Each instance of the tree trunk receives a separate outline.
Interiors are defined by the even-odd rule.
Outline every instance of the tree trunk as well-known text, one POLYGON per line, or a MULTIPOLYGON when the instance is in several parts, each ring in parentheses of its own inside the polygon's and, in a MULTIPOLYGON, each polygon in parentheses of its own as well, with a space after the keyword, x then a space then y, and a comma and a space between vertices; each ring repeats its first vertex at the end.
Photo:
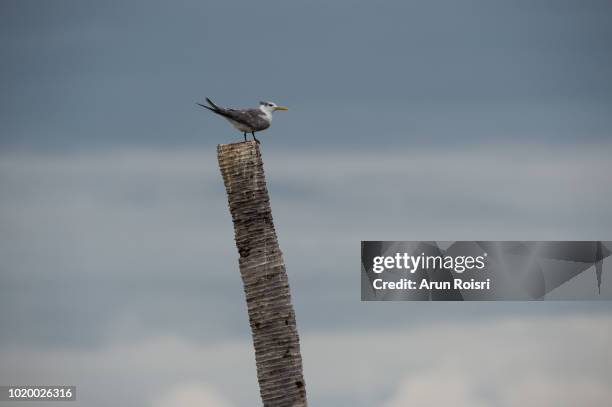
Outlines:
POLYGON ((307 406, 299 341, 286 270, 275 232, 259 147, 255 142, 250 141, 217 146, 219 164, 228 196, 229 206, 234 225, 235 239, 239 254, 239 266, 243 282, 254 346, 260 393, 264 406, 307 406))

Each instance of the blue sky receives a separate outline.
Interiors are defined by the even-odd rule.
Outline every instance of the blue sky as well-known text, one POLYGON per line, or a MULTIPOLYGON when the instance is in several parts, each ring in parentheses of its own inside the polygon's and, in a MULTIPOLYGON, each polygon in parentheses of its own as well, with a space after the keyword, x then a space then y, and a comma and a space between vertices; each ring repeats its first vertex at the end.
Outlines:
MULTIPOLYGON (((312 405, 402 406, 407 398, 415 406, 452 404, 470 406, 541 406, 601 405, 612 397, 606 379, 611 368, 612 309, 609 302, 567 302, 467 304, 363 303, 359 302, 359 240, 610 240, 612 97, 612 7, 608 1, 569 1, 287 2, 262 0, 257 2, 2 1, 0 19, 0 310, 0 383, 66 383, 79 385, 79 405, 251 407, 259 399, 247 318, 226 198, 216 161, 215 145, 242 138, 225 122, 194 105, 208 95, 223 105, 250 106, 265 98, 289 106, 260 137, 276 227, 287 265, 302 343, 307 389, 312 405), (112 395, 101 392, 105 385, 116 389, 112 395), (434 391, 442 382, 449 392, 434 391)), ((605 264, 602 291, 609 297, 612 288, 609 262, 605 264)))

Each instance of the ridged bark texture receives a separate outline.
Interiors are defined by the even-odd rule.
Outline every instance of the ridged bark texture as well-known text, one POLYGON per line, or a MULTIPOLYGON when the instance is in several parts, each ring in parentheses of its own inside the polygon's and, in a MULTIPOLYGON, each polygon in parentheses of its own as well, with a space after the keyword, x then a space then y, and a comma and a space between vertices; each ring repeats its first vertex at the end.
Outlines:
POLYGON ((254 346, 258 378, 263 405, 267 407, 280 406, 307 406, 306 395, 299 341, 286 270, 275 232, 259 146, 253 141, 220 145, 217 149, 219 164, 228 196, 229 206, 234 225, 236 243, 240 257, 239 266, 243 282, 254 346))

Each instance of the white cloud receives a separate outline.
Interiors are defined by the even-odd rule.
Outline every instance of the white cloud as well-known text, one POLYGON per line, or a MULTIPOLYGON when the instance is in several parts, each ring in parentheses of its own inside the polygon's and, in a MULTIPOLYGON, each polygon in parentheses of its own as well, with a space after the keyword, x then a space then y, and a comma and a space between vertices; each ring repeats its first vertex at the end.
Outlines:
POLYGON ((69 383, 77 386, 77 400, 89 407, 113 405, 149 406, 152 399, 159 403, 168 403, 180 400, 189 400, 206 395, 207 400, 222 400, 228 405, 252 405, 248 400, 258 399, 256 372, 251 344, 247 342, 228 342, 212 345, 202 345, 173 336, 163 336, 130 343, 111 342, 97 349, 34 349, 30 347, 8 348, 0 351, 0 358, 3 362, 0 368, 0 383, 69 383))
POLYGON ((609 370, 599 381, 595 381, 580 377, 580 374, 566 375, 553 372, 547 376, 530 376, 518 378, 500 390, 500 405, 504 407, 573 407, 577 406, 594 407, 609 405, 612 399, 612 387, 610 381, 605 378, 609 375, 609 370))
POLYGON ((545 374, 533 374, 515 377, 499 383, 492 381, 490 377, 480 374, 476 367, 472 370, 464 369, 460 371, 440 370, 405 378, 399 385, 395 393, 383 407, 426 407, 433 406, 478 407, 494 406, 505 407, 561 407, 590 406, 594 407, 607 405, 612 399, 612 389, 604 378, 595 381, 579 377, 579 375, 568 372, 560 374, 551 370, 545 374))
MULTIPOLYGON (((500 407, 529 406, 526 399, 520 400, 518 394, 531 394, 536 399, 557 393, 567 400, 583 400, 587 402, 610 395, 607 376, 612 368, 612 354, 608 349, 612 323, 612 317, 583 317, 566 316, 551 318, 522 318, 502 319, 485 322, 470 321, 442 324, 432 321, 430 325, 410 331, 385 331, 368 333, 310 336, 305 338, 304 355, 308 388, 330 395, 337 393, 354 396, 353 405, 366 406, 369 399, 381 405, 383 399, 389 406, 410 405, 420 406, 439 405, 430 400, 456 400, 449 405, 484 405, 500 407), (571 391, 577 393, 570 398, 562 395, 571 391), (540 382, 544 387, 537 389, 540 382)), ((405 323, 407 317, 397 323, 405 323)))
POLYGON ((217 391, 207 384, 193 383, 187 383, 176 386, 156 400, 153 400, 152 407, 230 407, 233 405, 217 392, 217 391))
MULTIPOLYGON (((337 405, 394 407, 403 405, 420 406, 448 404, 462 406, 526 407, 535 406, 595 406, 610 398, 609 373, 612 369, 612 354, 609 350, 611 316, 561 316, 552 318, 506 319, 486 322, 470 321, 443 324, 432 321, 429 325, 414 329, 345 332, 339 333, 302 334, 302 350, 308 394, 312 405, 337 405)), ((0 369, 0 383, 66 383, 78 385, 80 402, 88 406, 121 405, 146 406, 153 397, 159 403, 203 397, 216 398, 227 404, 249 407, 259 398, 252 344, 248 341, 219 343, 214 345, 199 344, 174 337, 161 337, 130 344, 110 343, 98 349, 84 350, 7 349, 0 351, 0 360, 11 369, 0 369)))
POLYGON ((445 371, 438 374, 420 375, 413 378, 408 378, 401 382, 394 396, 388 402, 384 404, 384 407, 419 407, 442 406, 465 407, 487 407, 488 405, 475 394, 475 390, 473 384, 463 376, 450 376, 445 371))
MULTIPOLYGON (((308 394, 315 404, 364 406, 424 402, 432 397, 472 405, 484 402, 495 407, 526 406, 530 400, 562 402, 593 406, 610 395, 602 384, 612 368, 609 345, 611 318, 602 315, 494 320, 479 320, 494 304, 484 304, 470 317, 466 308, 462 323, 423 322, 423 318, 439 316, 448 308, 431 304, 364 304, 354 301, 359 282, 351 278, 359 239, 594 239, 611 229, 608 204, 612 196, 608 180, 612 167, 606 150, 566 148, 522 150, 515 148, 483 148, 476 151, 409 151, 404 154, 383 152, 351 154, 263 152, 275 219, 292 284, 300 321, 308 320, 308 331, 301 331, 308 394), (439 382, 448 384, 446 393, 430 394, 439 382), (327 289, 318 281, 324 273, 327 289)), ((76 383, 82 404, 94 407, 110 405, 146 406, 155 394, 158 402, 191 393, 184 383, 199 383, 211 394, 239 406, 252 406, 258 394, 251 342, 233 342, 236 332, 246 335, 247 325, 229 214, 214 154, 210 151, 182 152, 137 152, 72 156, 0 156, 0 256, 10 281, 2 286, 7 328, 0 335, 11 335, 17 350, 0 341, 0 383, 76 383), (88 334, 100 340, 93 349, 91 342, 49 351, 46 341, 58 338, 59 344, 88 334), (49 281, 49 275, 70 287, 70 291, 54 291, 37 281, 49 281), (172 324, 183 316, 187 328, 172 324), (110 396, 98 384, 114 388, 110 396), (151 387, 167 393, 149 394, 151 387), (148 330, 147 323, 160 325, 148 330)), ((545 305, 533 304, 534 314, 541 311, 545 305)))
MULTIPOLYGON (((385 403, 383 407, 426 407, 433 406, 478 407, 496 406, 501 407, 573 407, 577 406, 594 407, 607 405, 612 399, 612 388, 605 378, 607 374, 599 378, 588 375, 582 378, 579 372, 572 372, 570 367, 565 368, 570 371, 558 372, 551 368, 542 371, 507 377, 502 380, 497 379, 489 373, 486 374, 476 366, 468 366, 462 369, 437 369, 415 375, 408 376, 400 382, 393 396, 385 403)), ((498 359, 508 362, 511 354, 498 359)), ((585 367, 576 365, 575 369, 580 370, 585 367)), ((606 360, 608 366, 611 360, 606 360)), ((525 371, 529 371, 527 365, 525 371)))

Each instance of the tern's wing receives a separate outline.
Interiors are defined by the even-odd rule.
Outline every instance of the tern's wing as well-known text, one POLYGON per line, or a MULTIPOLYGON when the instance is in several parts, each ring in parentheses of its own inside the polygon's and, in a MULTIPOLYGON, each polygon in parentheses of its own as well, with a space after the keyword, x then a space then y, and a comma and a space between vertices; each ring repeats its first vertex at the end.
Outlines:
POLYGON ((251 126, 257 123, 262 118, 259 116, 262 112, 258 109, 239 109, 223 108, 218 109, 218 113, 230 119, 240 123, 246 124, 251 126))
POLYGON ((265 129, 270 126, 270 122, 262 117, 262 112, 258 109, 221 109, 217 112, 232 121, 248 126, 253 131, 260 131, 265 129))
POLYGON ((255 108, 249 109, 234 109, 221 107, 215 104, 207 98, 207 100, 210 106, 208 106, 198 103, 198 105, 205 108, 230 120, 230 121, 242 124, 256 131, 264 130, 270 126, 269 121, 263 118, 261 110, 255 108))

